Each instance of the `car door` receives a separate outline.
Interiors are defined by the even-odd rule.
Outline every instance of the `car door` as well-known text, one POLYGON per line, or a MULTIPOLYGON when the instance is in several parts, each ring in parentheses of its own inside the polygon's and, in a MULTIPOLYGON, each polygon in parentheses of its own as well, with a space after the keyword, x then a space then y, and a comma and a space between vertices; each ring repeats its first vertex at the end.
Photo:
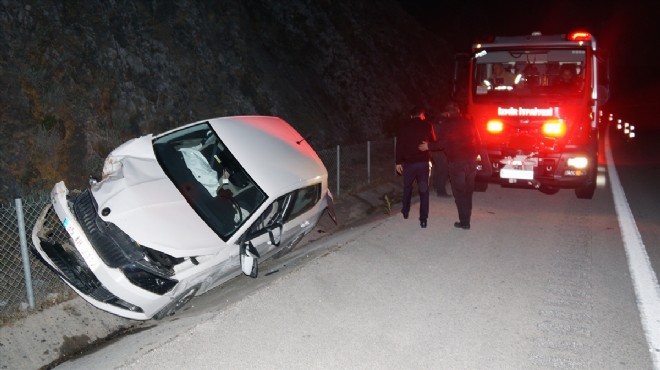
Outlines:
POLYGON ((308 212, 320 201, 321 183, 300 188, 279 197, 270 204, 258 218, 249 229, 247 238, 257 250, 259 255, 263 256, 275 248, 289 247, 293 240, 299 239, 315 225, 318 215, 308 212))

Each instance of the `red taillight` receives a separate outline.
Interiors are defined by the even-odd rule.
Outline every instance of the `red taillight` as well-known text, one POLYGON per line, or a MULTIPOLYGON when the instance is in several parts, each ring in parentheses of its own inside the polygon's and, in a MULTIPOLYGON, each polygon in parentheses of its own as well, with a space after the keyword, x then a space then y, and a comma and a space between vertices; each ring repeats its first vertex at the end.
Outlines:
POLYGON ((559 119, 552 119, 554 120, 549 120, 544 123, 542 127, 542 130, 545 135, 553 137, 560 137, 564 135, 566 130, 566 126, 563 120, 559 119))
POLYGON ((591 41, 592 37, 590 33, 582 31, 571 32, 567 37, 567 40, 572 41, 591 41))
POLYGON ((499 120, 489 120, 487 123, 486 128, 489 133, 497 134, 502 132, 503 130, 503 122, 499 120))

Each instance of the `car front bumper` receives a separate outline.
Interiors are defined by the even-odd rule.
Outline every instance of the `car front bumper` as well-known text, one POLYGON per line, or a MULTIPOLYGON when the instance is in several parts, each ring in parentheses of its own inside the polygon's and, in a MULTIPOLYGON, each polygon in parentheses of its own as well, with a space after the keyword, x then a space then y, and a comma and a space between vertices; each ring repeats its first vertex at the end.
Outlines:
POLYGON ((139 320, 147 320, 171 302, 180 287, 176 287, 166 295, 158 295, 132 284, 121 270, 106 265, 90 241, 81 225, 69 206, 68 190, 63 182, 58 182, 51 192, 51 203, 44 207, 32 231, 32 239, 35 250, 43 261, 83 298, 94 306, 123 317, 139 320))

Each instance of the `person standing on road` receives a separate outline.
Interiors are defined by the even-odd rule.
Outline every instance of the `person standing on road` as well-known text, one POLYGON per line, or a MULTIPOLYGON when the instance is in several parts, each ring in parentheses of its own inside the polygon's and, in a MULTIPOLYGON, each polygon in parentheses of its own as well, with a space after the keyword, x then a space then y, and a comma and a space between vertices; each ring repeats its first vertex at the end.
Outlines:
POLYGON ((428 144, 431 154, 433 164, 431 174, 432 183, 438 197, 451 197, 451 195, 447 193, 446 186, 449 178, 447 157, 446 156, 443 145, 444 117, 440 119, 436 119, 432 125, 437 138, 437 142, 428 144))
POLYGON ((436 142, 435 134, 431 125, 426 120, 426 111, 420 107, 414 107, 410 113, 410 119, 399 127, 396 143, 396 162, 395 169, 398 174, 403 176, 403 203, 401 212, 404 218, 408 219, 411 203, 413 185, 416 180, 420 199, 420 208, 419 219, 421 228, 426 228, 429 211, 429 172, 430 152, 428 146, 428 142, 436 142))
POLYGON ((469 230, 472 210, 472 199, 475 186, 475 180, 477 172, 477 158, 481 144, 476 129, 471 120, 462 116, 458 103, 451 102, 446 105, 444 115, 448 118, 443 133, 443 144, 448 161, 449 174, 452 191, 458 211, 459 221, 453 224, 457 228, 469 230))

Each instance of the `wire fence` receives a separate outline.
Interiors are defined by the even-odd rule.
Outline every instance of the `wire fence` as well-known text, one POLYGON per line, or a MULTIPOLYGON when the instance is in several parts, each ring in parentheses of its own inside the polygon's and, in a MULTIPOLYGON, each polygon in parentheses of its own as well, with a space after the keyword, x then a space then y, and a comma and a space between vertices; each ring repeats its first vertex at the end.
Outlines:
POLYGON ((47 194, 33 198, 20 200, 20 206, 16 202, 12 204, 0 205, 0 324, 22 317, 31 310, 40 309, 73 298, 75 294, 47 266, 40 262, 35 254, 30 251, 32 243, 29 235, 42 209, 47 203, 47 194), (20 216, 22 217, 25 232, 23 241, 19 230, 20 216), (19 215, 18 209, 22 209, 22 215, 19 215))
MULTIPOLYGON (((70 288, 32 252, 31 232, 43 208, 50 202, 48 192, 26 199, 18 199, 9 204, 0 204, 0 326, 26 316, 31 312, 49 307, 75 297, 75 292, 70 288)), ((391 181, 394 175, 395 139, 387 139, 379 141, 371 141, 364 144, 341 146, 316 151, 327 168, 329 177, 329 187, 335 197, 339 198, 343 195, 353 193, 367 187, 387 181, 391 181)))

